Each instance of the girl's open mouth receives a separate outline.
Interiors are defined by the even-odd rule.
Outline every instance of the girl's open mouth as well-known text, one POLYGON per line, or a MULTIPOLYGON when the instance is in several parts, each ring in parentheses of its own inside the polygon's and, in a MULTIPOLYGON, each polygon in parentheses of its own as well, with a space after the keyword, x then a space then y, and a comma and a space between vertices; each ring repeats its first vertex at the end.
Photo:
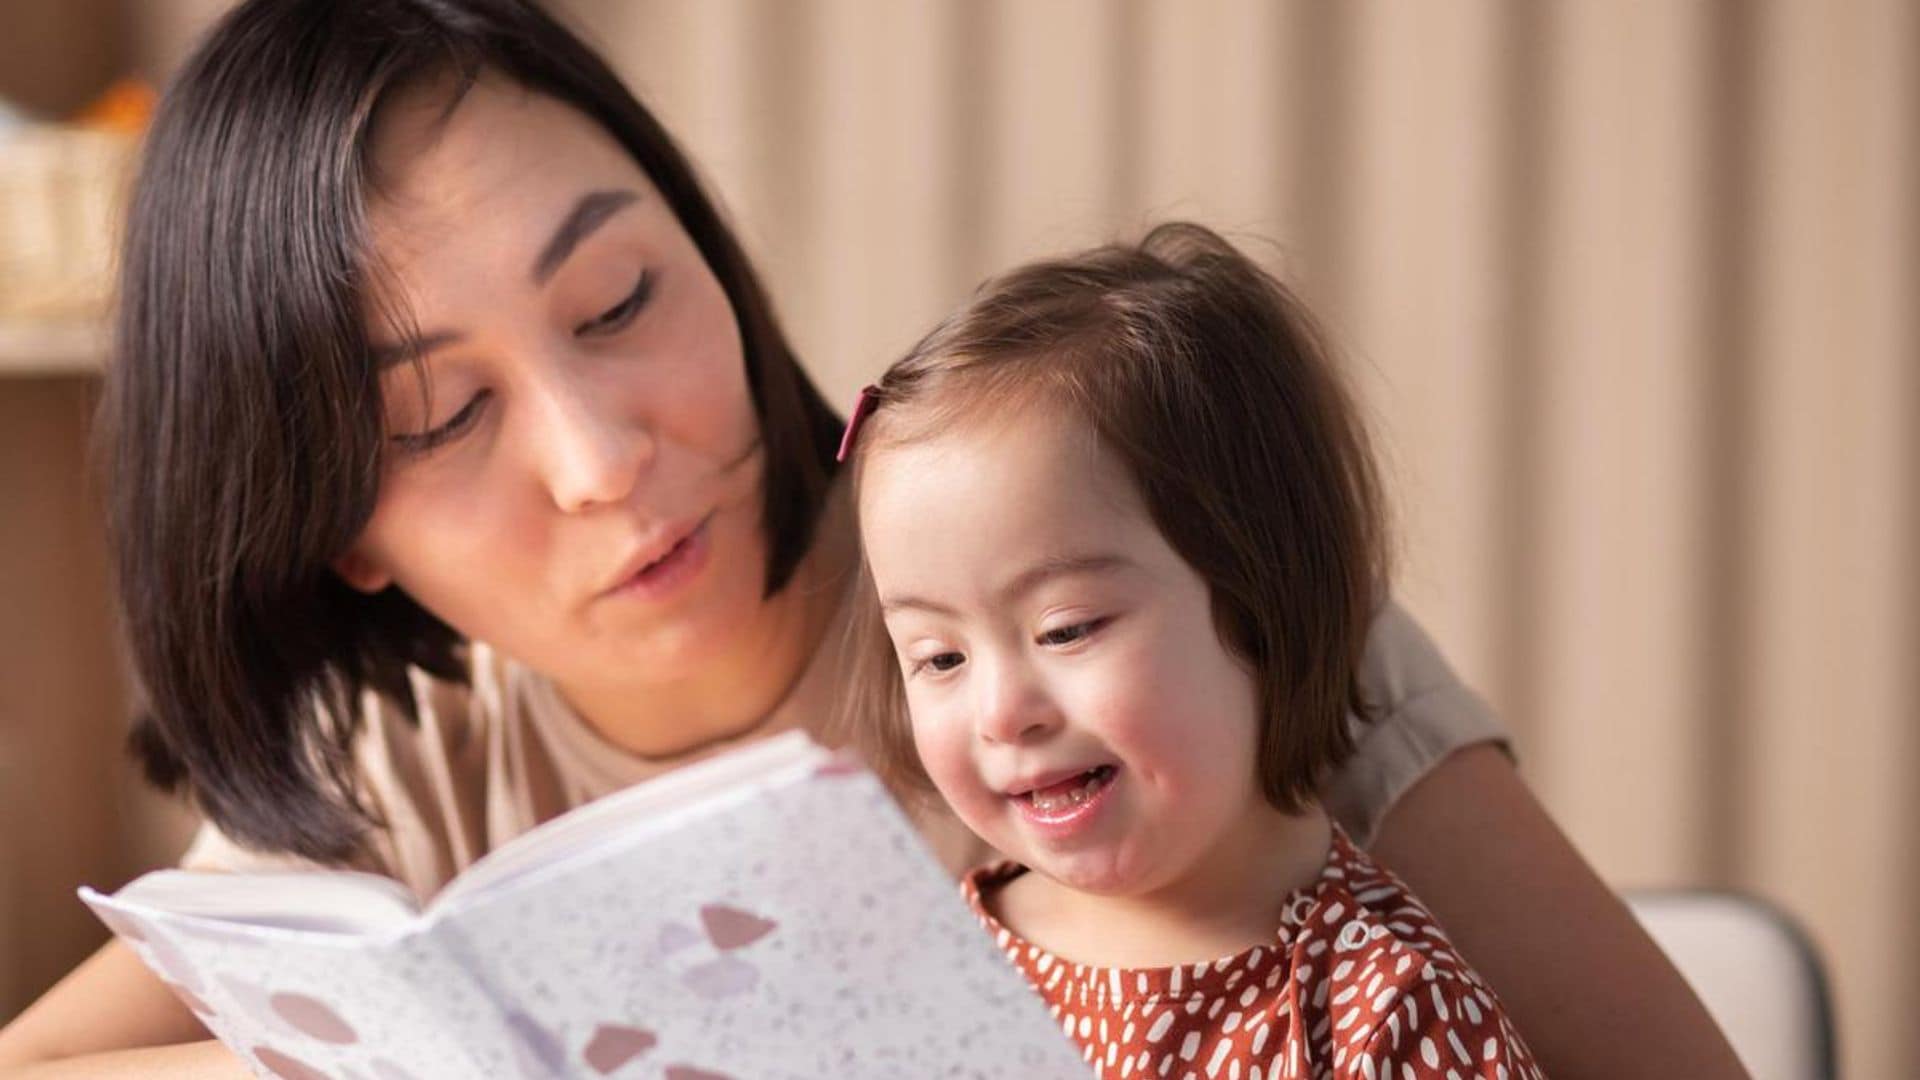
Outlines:
POLYGON ((1056 827, 1076 824, 1090 817, 1112 785, 1118 771, 1113 765, 1101 765, 1059 782, 1011 797, 1025 818, 1038 824, 1056 827))

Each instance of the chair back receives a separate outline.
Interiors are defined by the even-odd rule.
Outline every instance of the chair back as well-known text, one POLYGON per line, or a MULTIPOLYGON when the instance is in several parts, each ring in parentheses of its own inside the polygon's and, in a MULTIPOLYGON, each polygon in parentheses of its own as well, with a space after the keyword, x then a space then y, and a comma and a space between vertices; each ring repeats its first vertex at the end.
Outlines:
POLYGON ((1625 895, 1631 910, 1680 971, 1710 1012, 1755 1080, 1832 1080, 1836 1075, 1835 1041, 1827 980, 1818 954, 1806 934, 1778 909, 1747 895, 1714 891, 1638 891, 1625 895))

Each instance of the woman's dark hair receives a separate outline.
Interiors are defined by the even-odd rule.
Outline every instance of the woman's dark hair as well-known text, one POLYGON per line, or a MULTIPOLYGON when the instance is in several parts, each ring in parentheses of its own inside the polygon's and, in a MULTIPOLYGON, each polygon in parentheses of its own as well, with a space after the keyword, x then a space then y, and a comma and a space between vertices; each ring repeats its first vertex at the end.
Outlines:
POLYGON ((378 370, 363 320, 374 282, 366 223, 370 127, 383 105, 408 89, 449 80, 457 99, 485 72, 575 107, 621 143, 661 193, 725 289, 744 339, 746 367, 766 456, 767 595, 782 589, 807 549, 831 479, 839 419, 799 367, 750 264, 673 140, 590 47, 528 0, 247 0, 214 27, 166 93, 147 143, 125 241, 116 350, 102 407, 112 535, 125 626, 143 701, 130 743, 155 784, 190 790, 203 813, 241 844, 335 862, 352 856, 372 823, 353 778, 352 751, 365 695, 376 692, 418 722, 408 669, 464 680, 464 641, 397 588, 370 597, 349 589, 328 567, 360 534, 375 507, 385 436, 378 370))
MULTIPOLYGON (((856 485, 867 461, 888 447, 1038 403, 1087 424, 1129 474, 1156 529, 1208 585, 1215 625, 1224 645, 1249 666, 1258 688, 1261 713, 1256 769, 1268 802, 1289 813, 1312 801, 1325 772, 1352 752, 1349 716, 1369 715, 1356 679, 1369 627, 1386 591, 1387 571, 1384 513, 1364 426, 1312 318, 1291 293, 1218 235, 1198 225, 1171 223, 1156 228, 1137 245, 1112 245, 1023 267, 984 284, 974 297, 889 369, 873 390, 878 405, 858 433, 853 455, 856 485)), ((850 627, 849 668, 842 721, 896 790, 909 797, 930 787, 912 742, 903 682, 869 574, 850 627)))

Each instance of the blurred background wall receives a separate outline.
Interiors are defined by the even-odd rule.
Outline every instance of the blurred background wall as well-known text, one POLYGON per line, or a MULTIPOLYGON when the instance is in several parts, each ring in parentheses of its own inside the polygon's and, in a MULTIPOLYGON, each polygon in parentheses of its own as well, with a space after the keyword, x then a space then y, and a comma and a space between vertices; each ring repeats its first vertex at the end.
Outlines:
MULTIPOLYGON (((1920 1039, 1907 1014, 1920 996, 1919 884, 1920 616, 1920 7, 1905 0, 1359 3, 1252 0, 567 0, 560 4, 691 148, 756 253, 812 371, 842 401, 988 273, 1025 258, 1191 216, 1231 233, 1302 290, 1337 332, 1372 414, 1400 515, 1399 593, 1514 728, 1525 774, 1585 854, 1618 886, 1693 885, 1743 889, 1777 902, 1811 929, 1835 977, 1847 1075, 1920 1075, 1920 1039)), ((172 856, 183 821, 134 789, 118 753, 119 691, 81 449, 90 375, 0 376, 0 842, 0 1017, 12 1012, 101 936, 70 898, 75 881, 112 882, 172 856)), ((47 110, 74 105, 120 69, 165 76, 221 1, 11 0, 0 16, 0 95, 47 110)))

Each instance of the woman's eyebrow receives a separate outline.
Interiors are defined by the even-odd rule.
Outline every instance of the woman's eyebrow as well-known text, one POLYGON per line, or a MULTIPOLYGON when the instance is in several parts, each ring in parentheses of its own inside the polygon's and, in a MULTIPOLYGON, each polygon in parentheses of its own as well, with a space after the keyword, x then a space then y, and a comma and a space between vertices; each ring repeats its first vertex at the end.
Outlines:
MULTIPOLYGON (((639 199, 639 192, 623 189, 589 192, 581 197, 562 221, 532 266, 530 276, 535 285, 543 285, 581 242, 615 213, 639 199)), ((415 360, 444 345, 459 342, 464 335, 453 331, 438 331, 395 343, 375 345, 373 349, 376 366, 380 371, 400 363, 415 360)))
POLYGON ((458 342, 463 339, 463 335, 450 331, 440 331, 391 344, 375 344, 372 349, 376 370, 384 372, 388 368, 404 362, 411 362, 444 345, 458 342))
POLYGON ((590 192, 582 196, 563 220, 531 267, 530 278, 535 285, 543 285, 581 242, 615 213, 638 199, 639 192, 624 189, 590 192))

